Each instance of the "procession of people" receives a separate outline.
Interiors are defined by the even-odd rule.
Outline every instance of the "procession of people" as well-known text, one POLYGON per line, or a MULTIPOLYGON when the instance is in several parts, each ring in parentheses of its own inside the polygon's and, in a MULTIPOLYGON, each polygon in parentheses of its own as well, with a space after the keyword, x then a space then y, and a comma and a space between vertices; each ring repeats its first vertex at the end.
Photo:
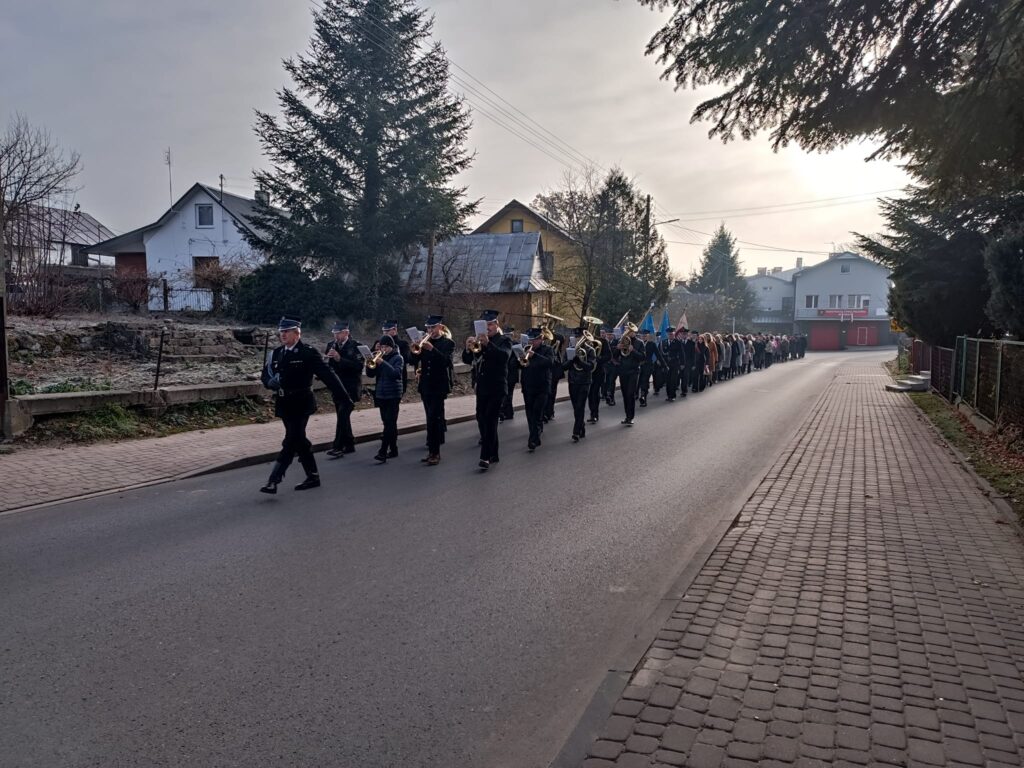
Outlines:
MULTIPOLYGON (((647 315, 639 327, 624 316, 613 328, 594 317, 583 317, 587 324, 569 330, 568 338, 554 326, 561 318, 546 314, 544 323, 515 337, 500 328, 498 310, 484 310, 464 344, 460 359, 470 367, 479 437, 479 469, 486 471, 499 461, 499 424, 514 417, 512 397, 516 383, 521 387, 528 429, 527 450, 532 453, 542 446, 545 428, 555 418, 554 407, 559 380, 567 377, 573 421, 570 439, 577 443, 586 437, 586 426, 600 421, 602 407, 615 408, 617 392, 622 406, 622 426, 636 425, 637 408, 644 408, 664 390, 664 401, 671 403, 737 377, 805 356, 807 339, 801 334, 788 335, 703 332, 685 326, 685 316, 677 326, 654 331, 647 315)), ((372 347, 353 340, 349 323, 335 323, 323 354, 301 341, 301 320, 283 316, 278 327, 281 344, 269 354, 261 376, 264 386, 273 391, 275 414, 282 419, 286 436, 262 493, 274 494, 296 456, 307 477, 294 488, 300 491, 321 485, 311 443, 305 433, 309 417, 317 410, 311 380, 318 377, 331 393, 337 416, 335 436, 326 456, 334 460, 356 451, 351 416, 362 394, 364 374, 373 381, 372 395, 382 423, 380 447, 373 460, 381 464, 398 457, 398 417, 410 379, 410 368, 424 411, 426 437, 424 465, 439 465, 447 427, 444 404, 455 386, 454 357, 456 344, 441 315, 430 315, 424 322, 425 331, 407 328, 408 341, 398 337, 398 322, 389 319, 381 324, 381 335, 372 347)))

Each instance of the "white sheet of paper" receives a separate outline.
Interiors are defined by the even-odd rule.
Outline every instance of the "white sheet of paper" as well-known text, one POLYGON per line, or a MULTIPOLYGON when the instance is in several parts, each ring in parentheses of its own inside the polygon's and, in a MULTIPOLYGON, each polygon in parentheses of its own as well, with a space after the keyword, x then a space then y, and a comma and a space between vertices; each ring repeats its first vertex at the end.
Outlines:
POLYGON ((569 360, 575 359, 576 350, 574 346, 570 346, 566 351, 566 359, 569 360))
POLYGON ((357 349, 362 355, 367 360, 371 358, 372 354, 371 350, 368 346, 364 345, 358 345, 357 349))
POLYGON ((512 349, 513 353, 516 355, 517 359, 522 359, 525 354, 525 351, 523 346, 519 344, 513 344, 512 349))
POLYGON ((573 334, 569 336, 568 345, 569 349, 574 349, 576 345, 576 338, 573 334))
POLYGON ((474 329, 475 335, 482 335, 486 334, 487 330, 487 321, 483 320, 474 320, 474 329))
POLYGON ((417 343, 423 339, 424 333, 415 327, 406 328, 406 331, 413 343, 417 343))

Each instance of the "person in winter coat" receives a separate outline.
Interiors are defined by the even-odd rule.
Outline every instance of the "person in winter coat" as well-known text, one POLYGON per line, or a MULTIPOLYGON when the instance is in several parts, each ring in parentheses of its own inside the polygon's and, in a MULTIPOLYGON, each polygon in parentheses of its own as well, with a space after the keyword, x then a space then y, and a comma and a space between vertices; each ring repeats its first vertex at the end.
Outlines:
POLYGON ((403 374, 405 363, 401 355, 397 350, 395 338, 385 333, 375 345, 374 352, 382 352, 383 356, 374 367, 367 365, 367 375, 376 379, 374 394, 375 403, 379 410, 383 426, 380 451, 373 457, 377 462, 384 463, 390 458, 397 458, 398 417, 403 390, 403 374))
MULTIPOLYGON (((597 356, 593 347, 585 343, 578 343, 576 348, 568 352, 563 368, 567 372, 570 400, 573 408, 574 420, 572 436, 573 443, 586 437, 585 415, 590 395, 593 378, 597 365, 597 356)), ((577 340, 582 340, 585 328, 577 328, 575 332, 577 340)))

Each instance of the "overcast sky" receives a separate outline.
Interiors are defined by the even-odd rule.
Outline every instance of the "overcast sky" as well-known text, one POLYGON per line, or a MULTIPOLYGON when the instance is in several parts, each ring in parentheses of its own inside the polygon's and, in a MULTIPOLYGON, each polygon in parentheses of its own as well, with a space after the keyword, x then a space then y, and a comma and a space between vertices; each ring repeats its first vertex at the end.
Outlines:
MULTIPOLYGON (((618 164, 656 199, 657 218, 682 217, 681 226, 662 226, 675 272, 685 276, 698 261, 708 233, 722 220, 741 242, 741 258, 748 273, 760 266, 791 266, 799 254, 757 250, 761 245, 806 251, 805 264, 821 260, 833 245, 851 241, 850 231, 875 232, 883 228, 872 194, 901 188, 908 179, 896 165, 863 161, 871 148, 860 144, 823 156, 791 148, 773 154, 766 135, 727 144, 707 138, 707 126, 688 122, 701 94, 677 90, 659 78, 660 67, 643 49, 664 18, 629 0, 519 0, 515 3, 434 0, 428 6, 436 17, 435 34, 456 64, 582 154, 605 167, 618 164), (769 206, 819 200, 783 212, 769 206)), ((169 191, 163 151, 171 147, 175 195, 197 180, 215 184, 223 173, 226 191, 252 194, 251 171, 264 162, 252 129, 254 109, 276 111, 275 90, 288 84, 280 60, 305 49, 312 28, 309 4, 301 0, 180 0, 171 4, 145 0, 40 0, 7 4, 0 18, 0 118, 19 112, 83 155, 78 203, 118 233, 152 222, 167 209, 169 191)), ((477 113, 469 142, 477 158, 463 179, 473 197, 483 198, 480 221, 513 197, 528 203, 537 193, 557 186, 568 159, 547 147, 559 162, 477 113)))

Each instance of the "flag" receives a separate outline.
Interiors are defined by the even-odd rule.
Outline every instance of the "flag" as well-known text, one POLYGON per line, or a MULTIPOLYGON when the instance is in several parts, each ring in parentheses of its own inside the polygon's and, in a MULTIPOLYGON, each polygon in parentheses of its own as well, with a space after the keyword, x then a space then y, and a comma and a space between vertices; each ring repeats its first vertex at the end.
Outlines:
POLYGON ((684 328, 689 328, 689 324, 687 318, 686 311, 684 310, 677 325, 677 331, 684 328))
POLYGON ((671 327, 667 307, 663 312, 663 316, 659 328, 662 340, 666 338, 671 327))
POLYGON ((640 332, 648 332, 653 334, 655 330, 652 314, 648 312, 645 317, 639 328, 640 332))

